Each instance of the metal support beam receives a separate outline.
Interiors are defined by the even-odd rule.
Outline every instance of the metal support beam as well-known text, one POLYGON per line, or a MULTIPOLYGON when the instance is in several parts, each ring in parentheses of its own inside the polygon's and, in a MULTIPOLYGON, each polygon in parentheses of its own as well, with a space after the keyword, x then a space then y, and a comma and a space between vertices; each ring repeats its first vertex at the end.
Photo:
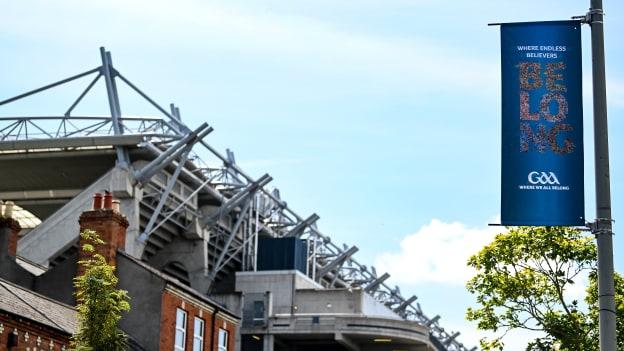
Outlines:
POLYGON ((339 273, 342 268, 343 268, 344 262, 343 260, 336 268, 336 272, 331 278, 328 274, 328 278, 330 278, 330 283, 328 287, 331 289, 331 288, 335 288, 336 281, 337 282, 342 282, 340 283, 345 284, 339 277, 339 273))
POLYGON ((449 338, 443 342, 447 348, 460 334, 460 332, 454 332, 449 338))
POLYGON ((86 88, 69 108, 64 115, 64 116, 69 117, 74 108, 79 104, 86 95, 97 82, 102 75, 102 73, 101 72, 96 75, 96 76, 86 88))
POLYGON ((184 206, 206 186, 212 180, 210 179, 206 179, 203 183, 199 185, 195 191, 191 194, 182 202, 174 209, 168 213, 166 217, 152 229, 148 232, 146 230, 146 235, 149 236, 149 235, 160 227, 167 221, 184 206))
POLYGON ((245 239, 240 246, 236 249, 222 261, 217 272, 228 264, 244 247, 246 245, 250 244, 252 240, 256 241, 257 235, 257 230, 256 232, 245 239))
POLYGON ((284 237, 298 237, 302 234, 305 229, 306 228, 312 226, 320 217, 315 213, 313 213, 313 214, 304 220, 299 222, 297 225, 284 235, 284 237))
POLYGON ((203 123, 202 125, 192 132, 188 134, 176 143, 168 148, 168 149, 140 170, 135 173, 135 179, 140 183, 144 183, 150 179, 154 175, 180 156, 185 151, 187 147, 191 146, 213 130, 207 123, 203 123))
POLYGON ((244 219, 246 218, 248 210, 253 202, 253 199, 250 199, 244 206, 235 224, 231 230, 228 236, 220 254, 218 258, 213 266, 213 268, 208 277, 209 283, 211 287, 218 272, 220 271, 222 263, 228 251, 230 246, 240 227, 244 219))
POLYGON ((160 111, 172 121, 176 125, 179 132, 188 132, 189 128, 171 114, 168 112, 142 91, 131 82, 122 75, 119 72, 115 71, 116 75, 125 83, 132 89, 160 111))
POLYGON ((436 315, 431 319, 424 324, 428 327, 429 327, 433 325, 439 321, 441 317, 440 315, 436 315))
POLYGON ((113 63, 111 53, 110 51, 106 51, 106 56, 107 62, 109 66, 111 74, 111 87, 114 94, 114 101, 117 110, 119 114, 119 119, 118 121, 121 132, 123 135, 123 122, 121 119, 121 109, 119 100, 119 96, 117 88, 115 79, 117 75, 116 71, 113 67, 113 63))
POLYGON ((373 292, 386 280, 390 277, 390 273, 384 273, 382 276, 377 278, 367 285, 364 289, 365 292, 369 293, 373 292))
POLYGON ((72 81, 94 73, 100 71, 102 67, 98 67, 93 69, 71 77, 62 80, 42 87, 16 96, 2 101, 0 101, 0 106, 16 101, 29 96, 55 87, 72 81))
POLYGON ((249 197, 254 195, 255 191, 261 189, 265 185, 269 183, 273 179, 267 173, 257 180, 251 183, 246 187, 229 199, 222 205, 217 213, 211 216, 205 217, 202 221, 202 227, 209 227, 215 224, 221 217, 225 216, 235 208, 249 197))
POLYGON ((400 305, 393 309, 394 312, 400 314, 404 312, 407 307, 417 300, 417 296, 413 295, 413 296, 406 300, 401 303, 400 305))
MULTIPOLYGON (((189 180, 189 185, 194 188, 199 187, 197 191, 202 190, 207 192, 219 202, 222 203, 226 201, 226 198, 217 190, 212 186, 207 185, 215 182, 216 177, 217 176, 213 175, 208 178, 202 177, 186 168, 183 168, 182 173, 184 174, 185 178, 189 180), (208 183, 205 179, 209 179, 208 183)), ((150 151, 157 157, 163 153, 163 151, 153 144, 149 143, 144 143, 145 147, 150 151)), ((174 160, 170 165, 175 165, 178 163, 174 160)))
MULTIPOLYGON (((110 53, 106 52, 105 48, 101 46, 100 51, 102 63, 102 74, 104 77, 106 86, 109 105, 114 133, 115 135, 119 135, 123 134, 123 128, 120 121, 121 113, 119 105, 119 101, 112 71, 112 64, 110 61, 110 53)), ((121 146, 116 146, 117 162, 123 167, 128 167, 129 161, 125 149, 121 146)))
POLYGON ((176 104, 172 103, 170 105, 170 114, 178 120, 176 121, 181 121, 181 117, 179 108, 174 105, 176 104))
POLYGON ((169 197, 169 195, 177 181, 182 169, 185 165, 191 150, 191 146, 187 146, 183 154, 181 159, 176 168, 173 174, 169 180, 165 190, 161 195, 160 199, 145 228, 143 233, 139 237, 139 241, 144 242, 146 241, 157 219, 161 214, 161 212, 166 202, 169 197))
POLYGON ((359 250, 355 245, 348 250, 341 253, 331 262, 327 264, 320 269, 317 274, 317 281, 319 281, 328 273, 343 263, 347 259, 354 254, 359 250))

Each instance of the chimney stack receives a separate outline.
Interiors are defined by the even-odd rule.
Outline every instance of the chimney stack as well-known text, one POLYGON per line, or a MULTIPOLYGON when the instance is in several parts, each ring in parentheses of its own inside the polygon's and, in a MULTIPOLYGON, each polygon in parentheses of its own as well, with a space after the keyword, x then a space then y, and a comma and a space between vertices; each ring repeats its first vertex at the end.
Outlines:
MULTIPOLYGON (((94 230, 105 243, 95 247, 96 252, 104 256, 107 262, 115 267, 116 263, 116 250, 125 248, 126 230, 129 224, 128 220, 119 212, 118 200, 115 207, 111 192, 106 191, 102 197, 102 193, 95 193, 93 199, 93 209, 83 212, 79 218, 80 232, 87 230, 94 230)), ((79 260, 86 258, 82 250, 84 240, 81 236, 79 243, 79 260)))
POLYGON ((0 256, 10 256, 14 258, 16 256, 18 236, 21 229, 19 222, 13 218, 13 213, 14 203, 10 201, 3 203, 0 199, 0 256))

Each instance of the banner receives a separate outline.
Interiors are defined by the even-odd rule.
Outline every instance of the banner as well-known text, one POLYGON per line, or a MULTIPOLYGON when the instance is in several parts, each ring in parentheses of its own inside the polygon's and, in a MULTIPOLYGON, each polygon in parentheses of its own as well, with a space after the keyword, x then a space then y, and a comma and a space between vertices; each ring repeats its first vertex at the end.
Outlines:
POLYGON ((584 208, 582 97, 581 27, 579 21, 555 21, 553 22, 513 23, 501 24, 502 106, 502 179, 501 221, 502 225, 559 226, 585 225, 584 208))

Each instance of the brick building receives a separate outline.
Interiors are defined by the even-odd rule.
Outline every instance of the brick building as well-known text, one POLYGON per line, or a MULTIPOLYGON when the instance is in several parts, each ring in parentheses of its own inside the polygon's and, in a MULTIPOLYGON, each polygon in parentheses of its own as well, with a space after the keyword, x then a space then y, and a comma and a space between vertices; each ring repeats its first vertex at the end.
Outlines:
POLYGON ((35 350, 61 351, 68 349, 70 337, 76 330, 76 312, 74 308, 50 299, 2 279, 0 279, 0 351, 35 350))
MULTIPOLYGON (((211 351, 236 350, 236 336, 239 320, 237 316, 203 294, 193 289, 183 282, 123 252, 128 221, 118 210, 112 200, 112 196, 108 193, 103 200, 100 194, 95 197, 94 208, 81 214, 79 220, 81 230, 94 229, 106 243, 97 249, 116 270, 119 281, 118 287, 127 291, 131 299, 131 310, 125 314, 120 323, 121 329, 129 335, 131 348, 136 350, 211 351)), ((14 219, 2 217, 0 221, 0 263, 0 299, 13 302, 0 304, 0 350, 26 350, 26 346, 43 350, 60 350, 68 345, 69 337, 76 331, 76 312, 71 306, 75 305, 72 280, 78 273, 78 260, 84 256, 79 248, 64 260, 40 274, 32 273, 25 268, 24 260, 17 259, 15 248, 20 226, 14 219), (17 308, 8 308, 25 295, 38 303, 17 308), (50 322, 47 318, 51 309, 65 311, 64 313, 54 313, 57 319, 50 322), (17 339, 12 334, 17 329, 17 339)))

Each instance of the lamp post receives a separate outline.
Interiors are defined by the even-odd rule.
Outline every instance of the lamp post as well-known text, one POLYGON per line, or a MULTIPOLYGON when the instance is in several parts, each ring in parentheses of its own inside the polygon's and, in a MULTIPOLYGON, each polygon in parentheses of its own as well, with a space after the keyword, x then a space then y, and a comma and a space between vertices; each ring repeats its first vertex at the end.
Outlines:
POLYGON ((602 5, 602 0, 592 0, 588 18, 591 29, 593 96, 595 162, 596 221, 592 225, 592 233, 596 236, 598 255, 598 287, 600 351, 616 351, 616 319, 614 289, 613 240, 611 209, 608 134, 606 95, 604 45, 604 30, 603 25, 604 15, 602 5))

